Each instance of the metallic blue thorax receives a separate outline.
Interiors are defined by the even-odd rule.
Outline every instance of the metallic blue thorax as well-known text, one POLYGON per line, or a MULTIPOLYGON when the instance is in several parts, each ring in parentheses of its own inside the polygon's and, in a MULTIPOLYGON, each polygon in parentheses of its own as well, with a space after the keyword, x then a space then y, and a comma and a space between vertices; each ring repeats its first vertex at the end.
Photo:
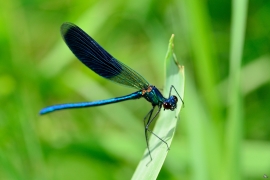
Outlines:
POLYGON ((166 100, 160 92, 155 86, 149 86, 147 90, 142 90, 142 95, 147 101, 151 102, 153 106, 157 106, 155 105, 161 106, 164 101, 166 100))

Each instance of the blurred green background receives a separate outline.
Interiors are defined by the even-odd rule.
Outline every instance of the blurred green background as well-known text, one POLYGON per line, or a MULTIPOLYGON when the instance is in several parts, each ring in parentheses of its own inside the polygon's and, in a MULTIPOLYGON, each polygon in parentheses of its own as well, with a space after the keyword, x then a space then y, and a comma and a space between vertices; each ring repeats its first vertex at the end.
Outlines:
POLYGON ((152 106, 144 100, 131 101, 100 107, 61 111, 43 116, 38 115, 39 110, 45 106, 61 103, 89 101, 109 98, 128 94, 135 90, 109 82, 95 74, 77 60, 67 47, 61 37, 59 29, 62 23, 67 21, 75 23, 90 35, 115 57, 140 73, 152 84, 162 89, 164 78, 164 59, 171 34, 175 33, 175 52, 180 63, 186 68, 185 106, 182 110, 174 140, 164 165, 159 175, 159 179, 263 179, 264 174, 270 176, 270 55, 270 1, 266 0, 249 1, 248 7, 229 1, 170 0, 166 1, 118 0, 113 1, 73 0, 10 0, 1 2, 0 11, 0 143, 0 180, 19 179, 25 180, 34 179, 66 179, 130 179, 146 148, 143 127, 143 118, 152 106), (234 12, 244 15, 247 10, 247 16, 232 23, 234 12), (237 32, 232 37, 232 31, 237 32))

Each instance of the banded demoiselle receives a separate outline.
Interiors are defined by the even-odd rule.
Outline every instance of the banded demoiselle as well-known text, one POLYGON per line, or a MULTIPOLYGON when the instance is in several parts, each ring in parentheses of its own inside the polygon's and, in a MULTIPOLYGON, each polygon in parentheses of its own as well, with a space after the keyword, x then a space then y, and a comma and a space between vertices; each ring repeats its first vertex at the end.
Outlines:
POLYGON ((152 108, 147 114, 144 119, 144 129, 147 147, 150 160, 152 160, 152 157, 150 151, 148 139, 148 132, 152 134, 166 144, 168 151, 169 149, 168 143, 161 138, 149 129, 150 125, 159 113, 162 107, 166 110, 173 110, 177 107, 177 103, 178 99, 175 95, 171 95, 172 89, 174 89, 177 94, 180 98, 183 104, 182 99, 172 84, 170 89, 169 98, 165 98, 158 89, 154 86, 149 84, 142 76, 132 69, 116 59, 100 46, 97 42, 81 29, 77 26, 71 23, 64 23, 61 27, 61 33, 63 38, 67 45, 73 53, 79 60, 93 71, 102 77, 117 83, 131 87, 139 90, 128 95, 113 98, 109 99, 90 102, 71 103, 65 104, 61 104, 50 106, 43 108, 40 112, 41 115, 58 110, 66 109, 87 107, 98 106, 115 103, 123 101, 135 99, 144 98, 152 104, 152 108), (159 109, 153 114, 156 107, 159 109))

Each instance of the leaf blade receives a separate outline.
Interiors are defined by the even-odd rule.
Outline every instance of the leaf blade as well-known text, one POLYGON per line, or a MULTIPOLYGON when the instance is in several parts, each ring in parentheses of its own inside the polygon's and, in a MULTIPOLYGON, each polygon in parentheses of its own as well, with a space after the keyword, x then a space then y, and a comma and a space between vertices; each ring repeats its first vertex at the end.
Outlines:
MULTIPOLYGON (((149 141, 150 149, 153 160, 149 163, 150 159, 147 148, 145 151, 144 155, 137 168, 132 178, 133 180, 138 179, 142 180, 145 179, 149 180, 156 179, 164 162, 168 152, 167 150, 167 146, 154 136, 151 136, 149 141)), ((174 44, 173 43, 174 35, 172 35, 169 44, 168 50, 165 59, 165 80, 166 78, 165 85, 164 94, 168 95, 172 84, 176 89, 183 100, 184 94, 184 84, 185 80, 184 71, 184 66, 180 66, 177 61, 175 55, 173 51, 174 44)), ((154 128, 153 132, 166 141, 169 146, 170 146, 176 128, 178 116, 182 107, 182 103, 179 99, 178 103, 178 107, 173 111, 161 111, 154 128)), ((171 93, 174 94, 174 92, 171 93)))

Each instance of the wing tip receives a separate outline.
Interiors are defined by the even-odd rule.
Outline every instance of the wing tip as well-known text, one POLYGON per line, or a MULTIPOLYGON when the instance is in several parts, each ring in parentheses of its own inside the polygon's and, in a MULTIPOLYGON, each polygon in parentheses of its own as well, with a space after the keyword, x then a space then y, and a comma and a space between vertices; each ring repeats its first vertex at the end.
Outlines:
POLYGON ((78 27, 74 24, 69 22, 64 22, 61 26, 60 30, 62 35, 63 36, 67 34, 70 29, 74 27, 76 28, 78 27))

